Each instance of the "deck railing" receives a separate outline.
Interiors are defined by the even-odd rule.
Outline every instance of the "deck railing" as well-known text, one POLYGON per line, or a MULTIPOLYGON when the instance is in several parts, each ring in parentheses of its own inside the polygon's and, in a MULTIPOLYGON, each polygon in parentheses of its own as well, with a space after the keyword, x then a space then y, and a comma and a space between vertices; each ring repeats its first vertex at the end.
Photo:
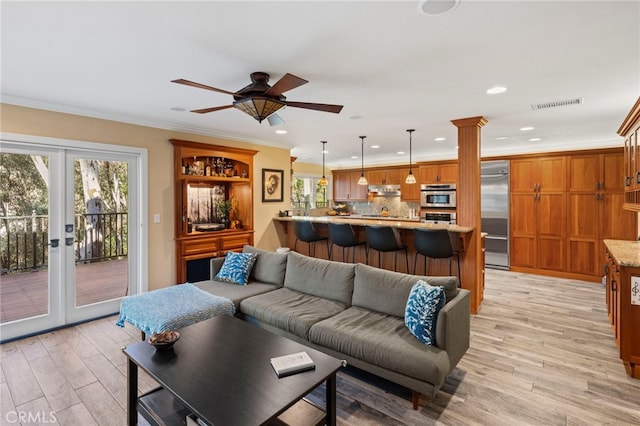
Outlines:
MULTIPOLYGON (((12 216, 0 217, 0 273, 3 274, 43 269, 48 268, 49 224, 49 219, 47 215, 36 215, 35 213, 30 216, 12 216)), ((128 213, 76 214, 74 218, 74 234, 65 234, 74 236, 73 244, 75 251, 76 263, 87 263, 103 260, 127 257, 128 213)), ((64 234, 59 241, 60 248, 64 246, 66 242, 64 234)))

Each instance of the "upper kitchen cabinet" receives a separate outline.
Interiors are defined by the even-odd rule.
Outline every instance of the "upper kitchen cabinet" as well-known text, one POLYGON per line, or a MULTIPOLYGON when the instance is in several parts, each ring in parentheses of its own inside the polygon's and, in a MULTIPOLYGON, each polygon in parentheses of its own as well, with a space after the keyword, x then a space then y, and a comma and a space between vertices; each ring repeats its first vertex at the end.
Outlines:
POLYGON ((617 133, 624 138, 624 163, 622 177, 625 190, 625 199, 624 208, 629 210, 640 211, 640 118, 640 97, 631 109, 627 116, 618 130, 617 133))
POLYGON ((405 183, 405 179, 409 173, 409 167, 400 170, 401 174, 401 179, 400 183, 401 193, 401 201, 411 201, 420 202, 420 182, 419 169, 415 166, 412 171, 416 178, 416 183, 410 184, 405 183))
POLYGON ((364 201, 367 199, 368 189, 367 185, 358 185, 357 183, 361 175, 361 171, 346 171, 336 170, 332 172, 333 178, 333 197, 335 201, 364 201))
POLYGON ((381 185, 400 184, 404 180, 402 174, 402 170, 397 168, 391 169, 387 168, 385 169, 369 169, 365 171, 365 175, 367 179, 369 185, 381 185))
POLYGON ((548 157, 516 159, 511 161, 511 179, 510 183, 512 192, 551 192, 566 191, 566 160, 564 156, 558 156, 556 157, 548 157))
POLYGON ((454 161, 447 161, 449 162, 425 163, 421 163, 419 166, 419 174, 418 183, 423 184, 455 183, 458 181, 458 164, 454 161))

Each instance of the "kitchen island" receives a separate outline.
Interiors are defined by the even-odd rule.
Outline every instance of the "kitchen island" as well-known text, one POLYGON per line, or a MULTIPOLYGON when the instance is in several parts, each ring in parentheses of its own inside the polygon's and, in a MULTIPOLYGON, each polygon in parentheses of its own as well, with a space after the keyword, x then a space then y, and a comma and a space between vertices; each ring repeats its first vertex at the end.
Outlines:
MULTIPOLYGON (((430 224, 421 222, 419 218, 397 217, 372 217, 355 215, 349 216, 334 216, 305 216, 277 217, 273 220, 281 224, 283 232, 280 244, 294 250, 295 236, 292 225, 292 221, 303 220, 313 222, 319 235, 328 236, 328 223, 350 223, 360 240, 365 240, 365 227, 370 225, 379 226, 389 226, 397 230, 399 238, 408 248, 408 258, 410 270, 405 272, 405 262, 398 259, 398 268, 400 272, 414 273, 413 268, 416 253, 413 242, 413 229, 419 228, 432 229, 445 229, 449 232, 454 249, 460 252, 461 260, 463 257, 473 228, 464 226, 441 224, 430 224)), ((445 259, 429 259, 427 275, 456 275, 455 256, 450 274, 449 269, 449 261, 445 259)), ((393 270, 394 264, 394 253, 383 253, 381 257, 381 265, 377 264, 377 256, 371 257, 369 264, 386 269, 393 270)), ((366 253, 364 245, 356 247, 355 262, 366 263, 366 253)), ((315 257, 329 259, 325 244, 318 243, 316 248, 315 257)), ((425 258, 419 254, 416 267, 418 274, 423 274, 425 269, 425 258)), ((351 257, 349 253, 346 259, 342 259, 342 251, 334 248, 332 260, 341 261, 350 261, 351 257)), ((308 244, 299 241, 295 250, 308 255, 308 244)), ((399 258, 404 254, 398 254, 399 258)))

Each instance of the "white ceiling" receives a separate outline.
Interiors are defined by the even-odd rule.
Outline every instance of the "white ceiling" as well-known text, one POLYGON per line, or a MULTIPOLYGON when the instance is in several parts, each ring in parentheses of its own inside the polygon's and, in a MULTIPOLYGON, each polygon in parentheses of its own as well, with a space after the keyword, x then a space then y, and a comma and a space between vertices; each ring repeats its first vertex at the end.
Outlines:
POLYGON ((326 163, 332 167, 359 166, 360 135, 366 135, 365 164, 408 163, 408 128, 413 128, 414 161, 456 158, 456 130, 450 120, 483 115, 489 122, 482 130, 482 156, 622 145, 616 131, 640 93, 640 1, 483 1, 463 0, 456 9, 440 16, 428 16, 418 12, 418 1, 342 1, 56 2, 1 2, 2 45, 1 92, 3 102, 289 148, 303 162, 321 163, 321 140, 328 141, 326 163), (278 113, 287 123, 274 127, 256 121, 235 108, 201 115, 187 110, 231 104, 230 95, 169 83, 180 77, 233 92, 247 85, 251 71, 269 72, 272 84, 288 72, 310 82, 285 94, 290 101, 340 104, 345 106, 340 115, 288 107, 278 113), (583 97, 584 104, 533 111, 532 104, 583 97), (485 90, 499 84, 509 89, 501 95, 486 95, 485 90), (277 128, 288 130, 286 135, 274 134, 277 128), (526 125, 536 128, 528 132, 518 130, 526 125), (172 111, 171 107, 186 108, 186 112, 172 111), (434 142, 435 137, 446 137, 446 142, 434 142))

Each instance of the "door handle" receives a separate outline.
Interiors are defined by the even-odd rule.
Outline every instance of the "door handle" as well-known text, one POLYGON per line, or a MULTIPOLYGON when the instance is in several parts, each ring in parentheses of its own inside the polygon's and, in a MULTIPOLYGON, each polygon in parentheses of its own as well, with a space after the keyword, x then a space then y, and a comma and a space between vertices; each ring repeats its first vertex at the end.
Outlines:
POLYGON ((55 248, 59 247, 59 239, 51 239, 50 242, 50 244, 47 244, 53 248, 55 248))

